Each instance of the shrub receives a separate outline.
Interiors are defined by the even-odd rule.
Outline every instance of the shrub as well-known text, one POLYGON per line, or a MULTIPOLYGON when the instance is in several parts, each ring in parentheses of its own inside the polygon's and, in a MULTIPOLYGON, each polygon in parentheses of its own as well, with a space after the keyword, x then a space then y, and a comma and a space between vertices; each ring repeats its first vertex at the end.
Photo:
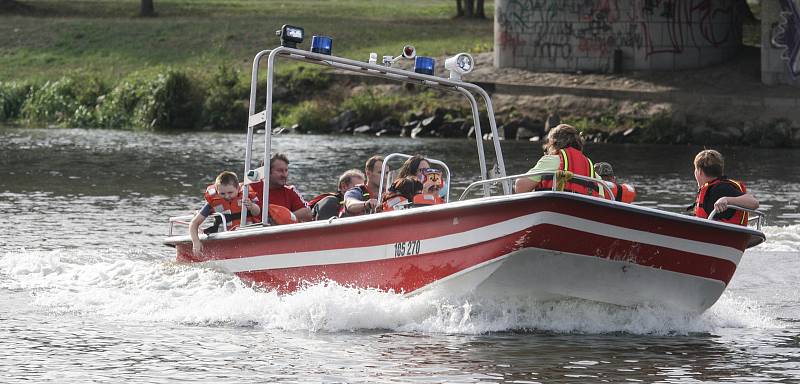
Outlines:
POLYGON ((397 96, 376 96, 370 89, 351 96, 341 104, 341 110, 349 110, 355 112, 356 116, 356 121, 361 124, 366 124, 381 120, 387 117, 394 117, 399 118, 402 110, 407 109, 403 99, 397 96))
POLYGON ((21 116, 30 124, 44 123, 53 124, 64 127, 69 126, 78 121, 86 127, 95 126, 93 115, 93 111, 97 103, 98 98, 107 91, 107 87, 98 79, 87 77, 64 77, 54 82, 49 81, 40 87, 34 87, 29 96, 22 107, 21 116), (77 121, 73 116, 76 112, 82 114, 77 121))
POLYGON ((220 66, 207 85, 205 101, 203 105, 203 120, 204 124, 217 129, 241 129, 246 126, 247 118, 247 104, 242 100, 246 96, 246 92, 242 87, 239 81, 239 72, 235 70, 230 70, 223 66, 220 66))
POLYGON ((301 101, 294 106, 289 106, 285 113, 283 113, 276 118, 278 126, 289 127, 299 123, 300 131, 320 133, 329 133, 330 129, 328 123, 335 115, 335 111, 332 107, 317 100, 301 101))
POLYGON ((75 109, 71 114, 67 114, 63 123, 64 126, 78 128, 90 128, 98 126, 98 120, 94 108, 83 105, 77 105, 75 109))
POLYGON ((12 82, 0 82, 0 121, 13 119, 19 117, 23 105, 30 91, 30 87, 29 85, 12 82))
POLYGON ((126 80, 117 85, 114 89, 106 95, 100 98, 101 100, 97 108, 97 125, 103 128, 119 128, 128 129, 133 128, 134 123, 133 116, 143 93, 143 83, 136 81, 126 80))
POLYGON ((276 74, 275 81, 276 94, 274 98, 279 98, 283 101, 294 101, 307 99, 309 95, 314 95, 327 89, 331 84, 333 79, 330 74, 319 68, 310 68, 302 66, 298 66, 282 74, 276 74))
POLYGON ((199 109, 202 104, 202 98, 189 77, 185 73, 170 69, 158 75, 156 79, 146 82, 143 86, 141 97, 135 111, 133 124, 135 128, 147 130, 180 130, 194 128, 198 120, 199 109))
POLYGON ((77 105, 76 100, 75 83, 73 79, 64 77, 56 81, 49 81, 39 87, 34 88, 22 107, 22 116, 29 124, 46 123, 61 124, 65 121, 67 116, 72 113, 77 105))

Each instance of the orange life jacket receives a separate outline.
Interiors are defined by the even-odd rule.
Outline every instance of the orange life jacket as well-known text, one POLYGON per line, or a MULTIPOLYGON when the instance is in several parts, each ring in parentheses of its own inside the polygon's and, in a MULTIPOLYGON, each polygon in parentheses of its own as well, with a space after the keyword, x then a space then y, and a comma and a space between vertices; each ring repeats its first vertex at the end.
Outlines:
POLYGON ((383 197, 382 210, 383 212, 387 212, 392 211, 398 209, 404 209, 408 207, 408 199, 403 196, 398 194, 399 195, 387 195, 384 199, 383 197))
MULTIPOLYGON (((703 207, 704 202, 708 191, 712 186, 722 183, 729 183, 733 185, 743 193, 747 193, 745 185, 742 182, 730 179, 718 178, 706 183, 699 189, 695 203, 695 216, 701 218, 708 218, 710 212, 706 212, 703 207)), ((720 221, 747 226, 748 218, 747 212, 736 210, 734 214, 730 219, 719 219, 720 221)), ((723 212, 719 212, 716 214, 720 214, 723 212)))
MULTIPOLYGON (((559 170, 569 171, 576 175, 586 176, 596 178, 592 161, 580 151, 571 147, 560 150, 560 161, 559 170)), ((597 195, 598 186, 594 183, 575 179, 566 182, 563 190, 583 194, 592 194, 597 195)), ((553 184, 553 176, 543 176, 536 190, 552 190, 553 184)))
POLYGON ((442 198, 435 194, 421 194, 421 193, 414 196, 410 205, 408 199, 401 195, 387 195, 382 205, 382 211, 386 212, 400 209, 404 209, 412 207, 426 206, 431 205, 441 204, 444 202, 442 198))
POLYGON ((297 223, 298 221, 295 215, 287 208, 283 206, 275 204, 268 204, 268 211, 270 222, 274 225, 283 225, 288 224, 297 223))
MULTIPOLYGON (((215 184, 210 184, 206 189, 204 193, 204 197, 207 202, 212 208, 215 213, 220 213, 224 215, 227 225, 226 230, 234 230, 238 228, 240 224, 241 214, 242 208, 241 204, 242 198, 242 188, 240 184, 238 193, 236 197, 229 201, 223 198, 217 191, 215 184)), ((252 217, 248 213, 247 222, 252 223, 260 221, 260 217, 252 217)), ((257 202, 256 192, 250 191, 248 195, 251 201, 257 202)))
POLYGON ((413 204, 416 206, 420 206, 435 205, 443 203, 443 199, 437 195, 439 194, 416 194, 413 199, 413 204))
POLYGON ((606 196, 606 198, 610 200, 614 200, 627 203, 631 203, 635 200, 636 194, 635 188, 631 185, 622 183, 621 184, 617 184, 609 181, 605 181, 611 191, 613 195, 611 196, 606 196))

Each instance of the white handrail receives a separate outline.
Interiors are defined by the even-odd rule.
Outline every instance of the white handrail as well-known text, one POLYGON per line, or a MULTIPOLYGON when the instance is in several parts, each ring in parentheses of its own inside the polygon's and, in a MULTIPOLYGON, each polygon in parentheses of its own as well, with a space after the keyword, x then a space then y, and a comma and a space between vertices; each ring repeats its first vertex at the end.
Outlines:
MULTIPOLYGON (((183 215, 181 216, 175 216, 169 218, 169 227, 168 236, 173 236, 173 229, 175 223, 189 226, 191 222, 195 215, 183 215)), ((227 221, 224 214, 215 212, 209 215, 206 219, 217 216, 221 217, 222 225, 222 229, 218 232, 223 232, 227 231, 227 221)))
MULTIPOLYGON (((764 213, 759 211, 750 209, 735 205, 728 204, 727 209, 732 209, 746 212, 755 216, 748 219, 748 227, 751 221, 756 221, 756 229, 761 230, 765 215, 764 213)), ((708 216, 708 220, 714 220, 716 216, 722 212, 718 212, 715 207, 708 216)))

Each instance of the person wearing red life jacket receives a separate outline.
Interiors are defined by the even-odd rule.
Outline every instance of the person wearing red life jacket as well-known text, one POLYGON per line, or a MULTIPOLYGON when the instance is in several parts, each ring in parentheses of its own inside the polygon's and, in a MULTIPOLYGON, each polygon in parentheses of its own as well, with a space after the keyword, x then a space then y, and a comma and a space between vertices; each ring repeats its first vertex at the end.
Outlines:
MULTIPOLYGON (((529 173, 540 171, 556 171, 560 170, 569 171, 576 175, 590 177, 594 179, 601 180, 595 173, 592 161, 582 153, 585 142, 578 131, 572 126, 565 124, 560 124, 549 131, 543 146, 544 154, 538 161, 536 165, 528 171, 529 173)), ((520 178, 515 181, 514 193, 523 193, 538 190, 551 190, 553 185, 553 176, 547 175, 520 178)), ((605 196, 604 190, 598 187, 597 183, 575 179, 565 182, 564 190, 581 194, 605 196)))
POLYGON ((410 208, 415 196, 423 192, 423 184, 416 176, 408 176, 406 177, 395 180, 382 198, 382 211, 386 212, 401 209, 405 209, 410 208))
POLYGON ((594 169, 596 174, 601 177, 604 182, 612 192, 611 196, 607 196, 608 199, 627 203, 631 203, 635 200, 636 194, 636 190, 632 185, 623 183, 618 183, 611 164, 604 162, 594 163, 594 169))
POLYGON ((383 199, 382 207, 382 211, 386 211, 441 204, 444 202, 439 193, 442 184, 440 171, 431 169, 424 169, 423 173, 438 173, 438 177, 432 177, 426 178, 424 182, 418 177, 408 176, 395 181, 383 199))
POLYGON ((308 202, 311 209, 314 220, 327 220, 333 217, 341 217, 345 211, 345 203, 344 205, 345 194, 350 190, 359 186, 363 186, 365 181, 365 176, 359 169, 352 169, 343 173, 338 180, 338 191, 334 193, 326 193, 319 195, 308 202))
MULTIPOLYGON (((287 185, 289 170, 289 161, 287 155, 280 153, 276 153, 270 159, 269 182, 269 204, 283 206, 295 215, 298 221, 302 222, 311 221, 312 217, 308 204, 303 198, 299 191, 293 186, 287 185)), ((264 181, 260 180, 249 185, 250 190, 255 192, 259 198, 259 202, 263 203, 263 195, 264 181)))
MULTIPOLYGON (((205 219, 213 213, 220 213, 225 215, 227 230, 236 230, 240 224, 242 205, 242 188, 235 173, 225 171, 219 174, 216 179, 214 184, 208 186, 205 191, 204 196, 206 202, 202 209, 196 213, 191 222, 189 231, 193 246, 193 250, 196 254, 202 251, 202 243, 199 238, 199 228, 205 219)), ((248 198, 244 199, 244 206, 248 211, 248 218, 253 218, 254 223, 261 213, 261 209, 258 204, 258 199, 255 193, 250 193, 248 198)))
POLYGON ((724 158, 717 150, 703 150, 696 155, 694 161, 694 175, 699 189, 694 204, 689 208, 694 210, 695 217, 707 218, 714 209, 718 210, 714 219, 724 222, 746 226, 748 217, 746 212, 727 208, 730 204, 753 210, 759 208, 759 203, 754 196, 747 192, 745 185, 741 182, 724 176, 724 158))

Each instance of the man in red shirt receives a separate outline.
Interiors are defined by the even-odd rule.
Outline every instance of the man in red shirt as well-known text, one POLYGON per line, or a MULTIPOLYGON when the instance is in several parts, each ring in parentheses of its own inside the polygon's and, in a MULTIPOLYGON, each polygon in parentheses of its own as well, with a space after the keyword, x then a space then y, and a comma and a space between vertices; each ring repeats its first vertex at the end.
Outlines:
MULTIPOLYGON (((270 158, 269 190, 269 204, 273 204, 282 206, 292 211, 300 222, 310 221, 312 218, 310 210, 307 203, 293 186, 287 185, 289 160, 285 154, 277 153, 270 158)), ((257 193, 259 202, 263 202, 263 181, 259 181, 249 186, 257 193)))

